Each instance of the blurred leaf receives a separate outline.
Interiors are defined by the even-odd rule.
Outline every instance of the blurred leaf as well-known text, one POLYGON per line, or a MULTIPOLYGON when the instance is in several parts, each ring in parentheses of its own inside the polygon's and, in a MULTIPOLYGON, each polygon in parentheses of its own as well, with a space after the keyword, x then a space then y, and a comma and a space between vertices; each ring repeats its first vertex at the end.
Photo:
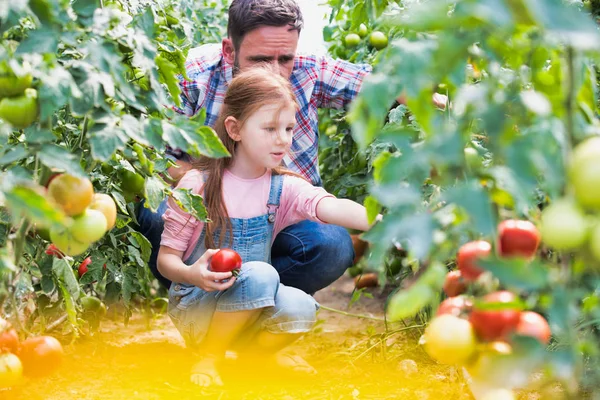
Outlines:
POLYGON ((392 322, 398 321, 406 318, 413 317, 421 310, 432 302, 436 295, 432 288, 423 283, 416 283, 405 289, 401 289, 391 296, 387 305, 386 311, 387 319, 392 322))
POLYGON ((486 270, 490 271, 500 282, 504 286, 513 289, 529 291, 534 290, 540 290, 545 288, 550 284, 549 266, 542 263, 536 260, 529 262, 526 260, 518 258, 510 259, 505 259, 492 257, 479 261, 479 265, 486 270))
POLYGON ((14 215, 22 215, 34 222, 45 226, 56 225, 63 225, 66 218, 65 214, 48 201, 46 197, 37 188, 17 185, 13 187, 10 191, 4 193, 6 201, 6 205, 14 215))
POLYGON ((14 146, 7 148, 3 155, 0 158, 0 165, 4 165, 9 164, 22 159, 28 155, 28 152, 23 144, 21 143, 14 146))
POLYGON ((469 183, 459 185, 448 190, 442 197, 448 202, 456 204, 464 210, 469 216, 471 221, 474 225, 474 230, 485 235, 491 235, 495 232, 496 224, 496 219, 492 211, 492 204, 488 194, 477 182, 467 182, 469 183))
POLYGON ((38 53, 47 53, 54 54, 58 49, 58 39, 61 33, 47 27, 42 27, 38 29, 31 31, 26 39, 22 42, 20 44, 17 50, 17 54, 38 53))
POLYGON ((52 145, 44 145, 38 154, 40 161, 49 168, 56 168, 60 170, 64 170, 68 173, 76 176, 85 177, 86 175, 79 162, 79 158, 76 154, 71 154, 68 150, 63 147, 52 145))

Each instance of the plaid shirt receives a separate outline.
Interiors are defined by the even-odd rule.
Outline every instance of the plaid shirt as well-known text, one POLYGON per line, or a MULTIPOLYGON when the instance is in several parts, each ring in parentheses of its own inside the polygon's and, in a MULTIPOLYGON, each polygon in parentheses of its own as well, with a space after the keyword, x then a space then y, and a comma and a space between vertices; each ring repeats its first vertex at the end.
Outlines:
MULTIPOLYGON (((359 91, 363 80, 371 71, 371 65, 358 65, 342 60, 335 60, 326 56, 297 55, 295 59, 293 70, 290 79, 295 94, 300 106, 296 116, 297 123, 294 129, 293 140, 290 153, 283 160, 288 168, 301 174, 315 185, 321 185, 318 167, 318 108, 341 108, 347 106, 359 91)), ((206 109, 206 117, 205 124, 214 127, 229 83, 233 74, 233 66, 223 60, 220 44, 212 44, 198 47, 190 50, 186 66, 187 74, 190 80, 179 82, 182 89, 182 106, 174 110, 191 117, 202 108, 206 109)), ((167 152, 177 158, 186 157, 185 153, 169 148, 167 152)))

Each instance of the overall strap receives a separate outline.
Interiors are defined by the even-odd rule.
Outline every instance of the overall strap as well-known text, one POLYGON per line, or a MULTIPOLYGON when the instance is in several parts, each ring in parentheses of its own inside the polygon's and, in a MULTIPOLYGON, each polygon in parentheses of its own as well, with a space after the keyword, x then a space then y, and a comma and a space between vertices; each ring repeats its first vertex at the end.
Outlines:
POLYGON ((267 205, 268 209, 268 219, 270 223, 274 223, 277 210, 280 204, 280 200, 283 184, 283 180, 284 176, 277 174, 272 174, 271 179, 270 190, 269 197, 267 205))

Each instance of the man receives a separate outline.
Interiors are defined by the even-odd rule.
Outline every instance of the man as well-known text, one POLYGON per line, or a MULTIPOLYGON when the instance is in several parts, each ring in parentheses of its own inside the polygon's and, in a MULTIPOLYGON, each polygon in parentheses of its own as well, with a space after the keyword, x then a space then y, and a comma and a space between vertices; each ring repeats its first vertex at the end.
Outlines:
MULTIPOLYGON (((236 71, 267 64, 276 72, 291 81, 300 106, 297 114, 291 153, 283 160, 287 167, 301 174, 315 185, 321 185, 318 167, 318 108, 345 108, 357 95, 364 79, 371 71, 371 65, 359 65, 323 56, 304 56, 296 54, 299 37, 303 24, 302 14, 296 0, 233 0, 229 8, 228 37, 223 39, 221 45, 206 45, 190 50, 186 66, 189 81, 182 81, 182 108, 178 111, 191 117, 203 108, 207 110, 206 124, 212 126, 216 122, 226 89, 236 71)), ((275 239, 272 248, 272 265, 279 271, 281 283, 298 288, 312 294, 334 282, 353 264, 354 252, 350 236, 344 228, 307 221, 303 221, 282 231, 275 239)), ((159 274, 156 267, 156 258, 160 244, 164 206, 156 213, 142 207, 138 217, 142 233, 151 241, 153 249, 150 264, 153 274, 167 287, 171 283, 159 274)), ((172 168, 169 172, 176 181, 190 168, 189 159, 180 151, 170 149, 169 154, 177 160, 178 168, 172 168)))

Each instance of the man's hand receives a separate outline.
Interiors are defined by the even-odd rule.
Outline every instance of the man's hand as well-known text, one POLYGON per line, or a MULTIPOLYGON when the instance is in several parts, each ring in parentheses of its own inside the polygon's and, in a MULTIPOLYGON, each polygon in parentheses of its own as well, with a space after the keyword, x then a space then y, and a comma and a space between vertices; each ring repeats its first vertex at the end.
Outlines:
POLYGON ((190 283, 208 292, 225 290, 232 286, 236 279, 231 272, 211 272, 208 268, 211 257, 219 251, 219 249, 209 249, 191 266, 188 275, 190 283))
POLYGON ((435 106, 443 110, 445 110, 447 106, 448 102, 448 97, 445 95, 437 93, 433 93, 433 102, 435 106))
MULTIPOLYGON (((437 93, 434 93, 432 97, 432 101, 435 106, 440 109, 445 110, 448 103, 448 99, 446 95, 441 94, 437 93)), ((402 94, 396 99, 398 103, 405 105, 406 105, 406 98, 405 94, 402 94)))

